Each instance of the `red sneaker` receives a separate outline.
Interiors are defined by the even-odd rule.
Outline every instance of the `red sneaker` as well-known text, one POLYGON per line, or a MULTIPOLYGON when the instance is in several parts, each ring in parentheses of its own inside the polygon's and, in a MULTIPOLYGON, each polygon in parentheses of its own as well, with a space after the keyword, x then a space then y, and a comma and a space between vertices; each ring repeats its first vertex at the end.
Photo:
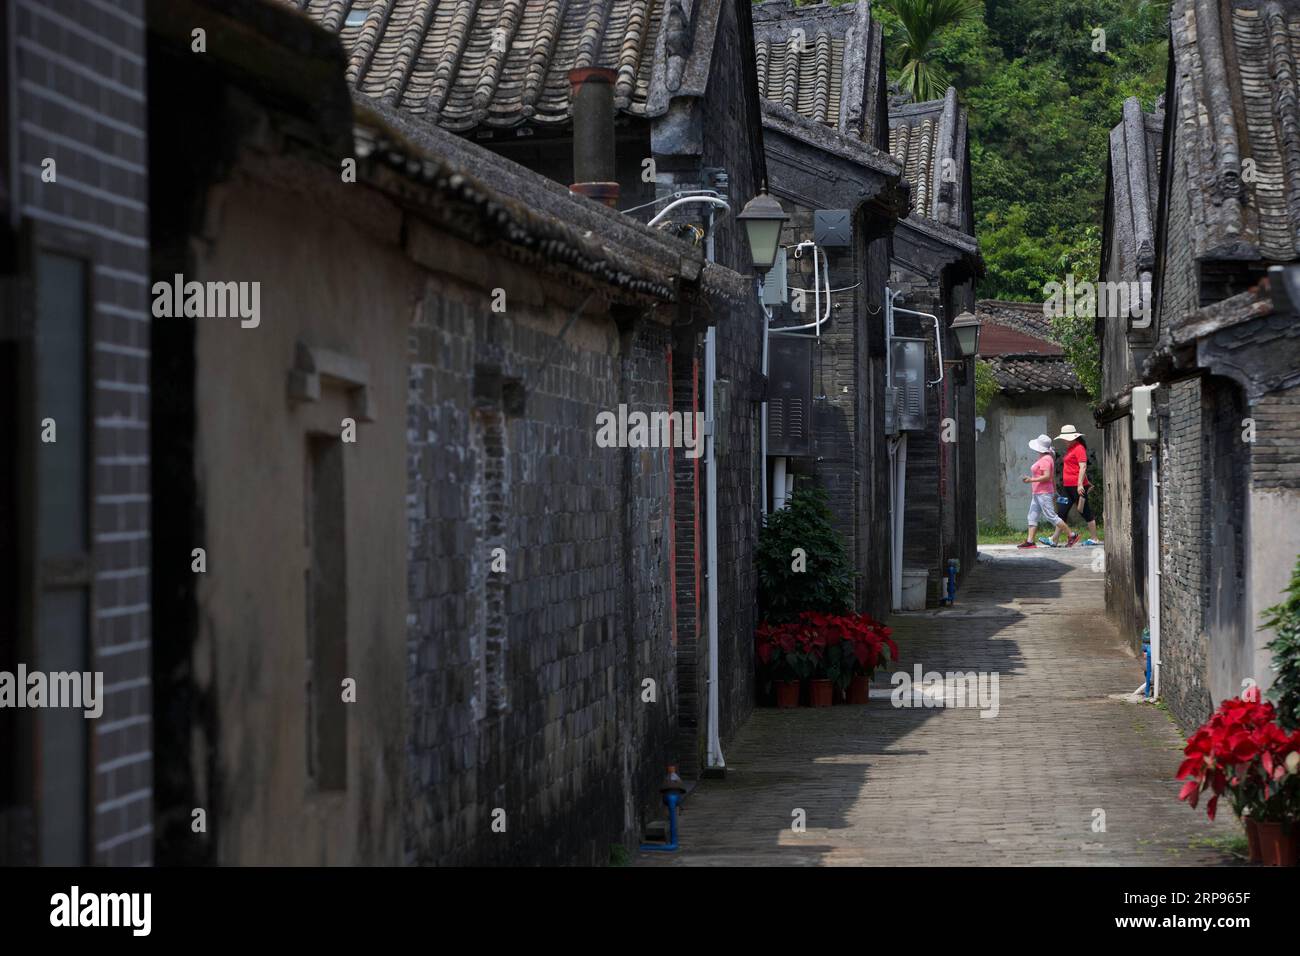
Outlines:
POLYGON ((1073 547, 1077 543, 1080 538, 1080 533, 1071 533, 1068 538, 1066 547, 1073 547))
POLYGON ((1020 549, 1033 549, 1038 547, 1037 543, 1030 541, 1020 543, 1017 547, 1020 549))

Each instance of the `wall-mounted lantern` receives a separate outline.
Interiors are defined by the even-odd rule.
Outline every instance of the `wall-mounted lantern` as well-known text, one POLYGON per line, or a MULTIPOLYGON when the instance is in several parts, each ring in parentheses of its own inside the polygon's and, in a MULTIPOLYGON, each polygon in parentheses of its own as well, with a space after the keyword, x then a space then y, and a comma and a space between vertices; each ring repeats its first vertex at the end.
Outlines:
POLYGON ((765 273, 772 269, 780 242, 781 229, 789 219, 778 201, 763 191, 747 203, 737 218, 744 224, 750 248, 752 262, 756 271, 765 273))
POLYGON ((951 329, 955 336, 958 347, 963 357, 973 357, 978 355, 979 340, 982 324, 972 312, 967 311, 958 315, 951 325, 951 329))

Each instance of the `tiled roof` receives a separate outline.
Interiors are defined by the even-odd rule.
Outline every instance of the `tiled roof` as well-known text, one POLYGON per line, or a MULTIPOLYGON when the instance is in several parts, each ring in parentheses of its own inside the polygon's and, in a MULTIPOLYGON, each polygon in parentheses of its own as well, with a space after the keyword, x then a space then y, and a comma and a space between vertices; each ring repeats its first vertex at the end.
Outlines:
POLYGON ((981 335, 981 350, 987 338, 989 325, 994 324, 1053 345, 1057 342, 1049 320, 1044 314, 1042 304, 999 300, 986 299, 977 301, 975 310, 977 318, 986 325, 981 335))
POLYGON ((981 357, 989 357, 1007 354, 1063 354, 1062 348, 1054 342, 1033 336, 990 322, 985 322, 980 334, 979 353, 981 357))
MULTIPOLYGON (((1300 265, 1271 266, 1268 275, 1247 291, 1188 312, 1160 328, 1159 340, 1142 367, 1145 383, 1172 381, 1192 372, 1226 377, 1239 385, 1249 406, 1254 406, 1261 397, 1271 392, 1286 392, 1300 388, 1300 365, 1295 361, 1300 352, 1300 322, 1296 305, 1300 298, 1300 265)), ((1276 444, 1265 440, 1262 445, 1276 444)))
POLYGON ((1193 255, 1197 258, 1254 258, 1286 261, 1300 257, 1300 73, 1300 0, 1174 0, 1171 9, 1171 48, 1176 67, 1176 82, 1166 108, 1176 117, 1180 164, 1185 162, 1191 206, 1193 255))
POLYGON ((447 225, 479 244, 497 244, 512 257, 553 270, 570 282, 598 287, 614 298, 677 301, 684 286, 697 286, 709 301, 731 305, 750 302, 753 294, 751 280, 705 260, 699 249, 594 202, 574 195, 560 184, 495 154, 466 139, 424 123, 414 122, 407 115, 355 93, 356 122, 353 130, 359 174, 391 190, 399 200, 445 220, 447 225))
POLYGON ((853 138, 874 142, 878 134, 883 145, 882 117, 875 115, 874 105, 883 101, 881 70, 881 27, 871 18, 868 0, 833 5, 829 3, 796 6, 789 0, 769 0, 753 7, 756 57, 760 92, 765 99, 853 138))
POLYGON ((1011 394, 1060 391, 1082 391, 1082 387, 1068 360, 1061 356, 1029 354, 1013 354, 980 359, 988 364, 1001 390, 1011 394))
POLYGON ((543 125, 568 122, 570 101, 569 69, 595 66, 616 70, 615 101, 620 111, 652 117, 666 112, 670 95, 703 93, 720 4, 731 0, 540 0, 280 0, 302 10, 338 35, 348 57, 347 80, 352 87, 388 106, 428 116, 444 128, 461 132, 478 126, 511 127, 527 122, 543 125))
POLYGON ((967 119, 965 110, 958 105, 956 90, 949 87, 944 99, 891 106, 889 118, 889 147, 891 154, 903 164, 907 180, 912 184, 913 215, 965 232, 964 219, 967 153, 967 119))
MULTIPOLYGON (((815 122, 770 100, 765 100, 762 105, 764 131, 781 133, 798 139, 827 153, 853 162, 888 177, 895 182, 901 181, 901 167, 888 153, 856 138, 850 137, 815 122)), ((769 141, 764 146, 770 152, 774 145, 769 141)), ((899 213, 903 211, 904 201, 900 198, 899 213)))
POLYGON ((1103 237, 1103 276, 1109 275, 1113 264, 1121 281, 1133 281, 1144 277, 1149 281, 1154 268, 1156 223, 1164 114, 1162 109, 1146 115, 1135 97, 1124 102, 1122 121, 1111 130, 1108 175, 1108 193, 1111 205, 1107 211, 1107 227, 1114 233, 1103 237), (1113 248, 1118 254, 1118 262, 1110 263, 1113 248))

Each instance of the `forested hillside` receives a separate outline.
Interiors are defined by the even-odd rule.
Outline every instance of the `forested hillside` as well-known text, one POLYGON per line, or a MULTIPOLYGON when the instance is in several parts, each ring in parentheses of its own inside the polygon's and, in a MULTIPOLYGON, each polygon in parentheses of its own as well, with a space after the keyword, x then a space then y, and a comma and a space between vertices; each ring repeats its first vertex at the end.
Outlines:
MULTIPOLYGON (((1098 263, 1108 130, 1119 121, 1124 98, 1137 95, 1148 110, 1163 88, 1167 57, 1167 3, 1127 0, 975 0, 973 17, 939 33, 929 50, 934 61, 947 71, 970 115, 977 233, 989 272, 980 287, 980 296, 1041 301, 1043 284, 1073 271, 1080 279, 1095 276, 1098 263)), ((887 55, 903 47, 897 8, 910 0, 875 0, 872 11, 884 25, 887 55)), ((891 80, 898 75, 897 53, 890 60, 891 80)))
MULTIPOLYGON (((1073 273, 1078 281, 1097 278, 1109 129, 1119 121, 1124 99, 1136 95, 1149 110, 1163 89, 1166 68, 1168 3, 1149 0, 872 0, 872 10, 883 26, 891 81, 927 85, 922 94, 953 85, 969 110, 977 234, 988 271, 978 290, 981 297, 1042 302, 1044 284, 1073 273)), ((1096 347, 1088 320, 1063 320, 1057 328, 1082 378, 1092 391, 1096 381, 1096 347)))

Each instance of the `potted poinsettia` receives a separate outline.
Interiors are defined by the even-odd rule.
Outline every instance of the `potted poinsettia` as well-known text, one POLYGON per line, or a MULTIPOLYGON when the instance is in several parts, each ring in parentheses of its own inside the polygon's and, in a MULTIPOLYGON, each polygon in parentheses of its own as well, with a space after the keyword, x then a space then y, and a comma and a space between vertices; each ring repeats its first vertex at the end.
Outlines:
POLYGON ((774 625, 763 622, 756 631, 756 654, 762 673, 765 677, 765 689, 768 693, 775 687, 777 708, 798 707, 800 684, 793 657, 795 653, 795 634, 791 625, 774 625))
POLYGON ((1274 705, 1260 701, 1257 687, 1240 697, 1224 701, 1207 722, 1189 738, 1176 778, 1186 780, 1179 796, 1195 808, 1202 792, 1213 791, 1205 806, 1208 817, 1214 819, 1220 797, 1227 793, 1236 817, 1243 819, 1252 858, 1273 865, 1295 865, 1300 814, 1300 730, 1288 733, 1277 723, 1274 705))
POLYGON ((846 624, 847 619, 842 616, 817 612, 802 612, 799 617, 800 623, 810 638, 820 642, 820 654, 816 671, 810 684, 810 695, 812 707, 829 706, 834 702, 843 699, 844 692, 852 679, 854 656, 851 634, 846 624))
MULTIPOLYGON (((892 632, 865 614, 831 614, 816 612, 804 612, 799 615, 799 624, 816 634, 825 645, 820 650, 819 667, 811 686, 815 701, 824 701, 827 690, 842 700, 847 690, 850 703, 867 703, 869 683, 876 667, 897 659, 897 647, 890 636, 892 632)), ((813 706, 826 706, 815 702, 813 706)))
POLYGON ((766 673, 768 687, 775 686, 778 708, 798 707, 801 682, 815 677, 821 665, 825 641, 802 620, 782 624, 762 623, 756 633, 756 652, 760 665, 766 673))
POLYGON ((854 671, 849 690, 849 702, 857 704, 866 704, 869 699, 869 686, 877 667, 886 666, 897 661, 898 653, 896 644, 891 637, 892 629, 878 623, 866 615, 857 615, 853 624, 854 658, 854 671))

